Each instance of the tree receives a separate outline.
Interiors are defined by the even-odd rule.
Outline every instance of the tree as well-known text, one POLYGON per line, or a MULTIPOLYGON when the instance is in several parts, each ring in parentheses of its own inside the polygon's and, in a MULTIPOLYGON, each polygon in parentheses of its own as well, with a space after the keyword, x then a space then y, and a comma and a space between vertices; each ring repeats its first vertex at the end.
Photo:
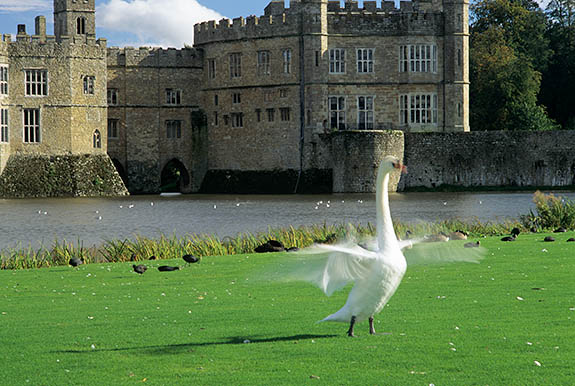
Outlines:
POLYGON ((473 130, 549 130, 557 127, 547 116, 545 109, 536 103, 541 83, 541 74, 535 67, 546 68, 550 53, 544 36, 545 16, 540 10, 535 10, 534 2, 527 0, 483 0, 472 7, 473 14, 471 30, 470 70, 471 126, 473 130), (530 23, 536 23, 532 31, 528 33, 530 23))

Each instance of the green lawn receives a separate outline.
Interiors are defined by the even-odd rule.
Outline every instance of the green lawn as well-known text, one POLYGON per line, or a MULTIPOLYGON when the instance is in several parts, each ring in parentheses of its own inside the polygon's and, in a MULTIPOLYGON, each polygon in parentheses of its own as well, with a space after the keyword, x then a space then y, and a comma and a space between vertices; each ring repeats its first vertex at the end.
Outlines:
MULTIPOLYGON (((490 251, 481 264, 455 264, 409 267, 401 286, 383 312, 376 317, 377 336, 369 336, 367 321, 357 326, 355 339, 346 337, 347 324, 315 323, 343 306, 348 289, 329 298, 307 283, 270 283, 253 280, 253 273, 265 260, 287 258, 285 254, 249 255, 204 258, 201 264, 162 274, 154 268, 167 262, 155 262, 142 277, 132 272, 130 264, 124 263, 32 270, 0 271, 0 385, 128 385, 132 384, 169 385, 266 385, 307 383, 369 385, 574 385, 575 379, 575 243, 564 242, 575 234, 559 234, 555 243, 542 243, 544 235, 521 235, 515 243, 505 243, 494 237, 481 241, 490 251)), ((183 265, 178 260, 167 263, 183 265)))

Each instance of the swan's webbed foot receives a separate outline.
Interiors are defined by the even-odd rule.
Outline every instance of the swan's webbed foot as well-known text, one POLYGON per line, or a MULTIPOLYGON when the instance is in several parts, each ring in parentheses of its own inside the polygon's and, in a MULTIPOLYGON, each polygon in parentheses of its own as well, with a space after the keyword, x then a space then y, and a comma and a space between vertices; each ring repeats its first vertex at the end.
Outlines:
POLYGON ((353 315, 350 322, 350 326, 347 332, 348 337, 355 337, 354 332, 354 326, 356 321, 356 317, 354 316, 353 315))
POLYGON ((374 327, 374 320, 373 316, 371 317, 369 317, 369 323, 370 333, 371 335, 375 335, 376 333, 374 327))

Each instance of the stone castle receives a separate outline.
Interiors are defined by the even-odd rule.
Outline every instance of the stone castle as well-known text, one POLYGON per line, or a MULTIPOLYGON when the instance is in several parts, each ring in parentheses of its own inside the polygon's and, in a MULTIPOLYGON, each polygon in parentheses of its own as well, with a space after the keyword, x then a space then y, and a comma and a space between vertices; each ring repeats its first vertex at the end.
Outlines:
POLYGON ((118 173, 132 193, 158 193, 165 175, 176 172, 181 192, 242 192, 373 191, 373 168, 381 154, 391 152, 403 156, 404 135, 420 132, 469 132, 468 0, 416 0, 395 6, 394 2, 358 1, 292 0, 287 8, 283 1, 271 1, 261 17, 251 16, 194 25, 194 48, 172 49, 146 48, 107 48, 106 39, 95 39, 95 0, 54 0, 54 36, 47 35, 45 17, 36 17, 35 35, 27 35, 25 26, 19 26, 17 37, 3 34, 0 43, 0 183, 0 196, 57 195, 63 180, 50 180, 49 176, 70 173, 77 176, 73 189, 60 194, 105 194, 124 193, 118 173), (35 191, 27 193, 24 173, 40 173, 35 191), (46 185, 53 186, 49 192, 41 191, 46 185))

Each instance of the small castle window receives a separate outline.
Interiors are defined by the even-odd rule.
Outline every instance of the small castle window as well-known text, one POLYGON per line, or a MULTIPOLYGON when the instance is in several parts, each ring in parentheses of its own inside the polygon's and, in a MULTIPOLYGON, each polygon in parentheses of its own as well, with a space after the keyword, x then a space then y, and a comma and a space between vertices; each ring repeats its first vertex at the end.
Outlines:
POLYGON ((171 105, 180 105, 181 103, 181 90, 173 89, 170 88, 166 89, 166 104, 171 105))
POLYGON ((84 17, 81 17, 77 18, 77 34, 82 34, 80 35, 86 34, 86 20, 84 17))
POLYGON ((118 89, 113 88, 109 88, 108 90, 107 88, 107 102, 109 106, 114 106, 118 105, 118 89))
POLYGON ((93 76, 84 76, 83 79, 83 84, 84 94, 89 95, 93 95, 95 92, 95 77, 93 76))
POLYGON ((283 73, 286 74, 290 74, 291 72, 292 53, 291 49, 285 49, 282 51, 283 63, 283 73))
POLYGON ((217 106, 218 106, 219 100, 218 96, 216 93, 214 96, 214 105, 217 106))
POLYGON ((241 113, 231 113, 231 121, 232 127, 236 128, 240 128, 243 127, 243 113, 239 112, 241 113))
POLYGON ((178 120, 167 120, 166 123, 166 128, 167 138, 172 139, 177 139, 181 138, 181 131, 182 121, 178 120))
POLYGON ((371 48, 358 48, 357 51, 357 69, 358 73, 374 73, 373 54, 374 50, 371 48))
POLYGON ((315 66, 318 67, 319 65, 320 53, 319 51, 315 51, 315 66))
POLYGON ((287 98, 288 92, 288 90, 284 88, 283 88, 279 90, 280 98, 287 98))
POLYGON ((41 138, 40 115, 40 109, 23 109, 24 122, 23 143, 40 143, 41 138))
POLYGON ((230 73, 230 77, 233 78, 237 78, 241 77, 241 53, 233 53, 229 55, 230 73))
POLYGON ((461 118, 462 116, 462 105, 463 104, 459 103, 457 105, 457 114, 458 118, 461 118))
POLYGON ((48 95, 48 85, 47 78, 48 78, 46 70, 25 70, 25 76, 26 96, 44 96, 48 95))
POLYGON ((359 96, 358 99, 358 129, 374 129, 374 96, 359 96))
POLYGON ((95 130, 94 134, 93 135, 93 148, 95 148, 99 149, 102 147, 101 142, 101 135, 99 130, 95 130))
POLYGON ((218 121, 218 113, 217 111, 213 113, 213 124, 214 126, 218 126, 219 122, 218 121))
POLYGON ((119 138, 118 131, 118 125, 119 121, 116 119, 108 119, 107 128, 107 135, 108 139, 115 139, 119 138))
POLYGON ((330 49, 329 54, 330 56, 329 73, 334 74, 341 74, 345 73, 345 49, 330 49))
POLYGON ((258 75, 270 75, 271 72, 270 59, 271 56, 269 51, 258 51, 257 56, 257 71, 258 75))
POLYGON ((6 66, 0 66, 0 95, 8 95, 8 67, 6 66))
POLYGON ((240 104, 241 102, 241 93, 233 93, 232 96, 232 103, 235 104, 240 104))
POLYGON ((288 107, 286 108, 280 108, 280 115, 281 121, 290 121, 290 108, 288 107))
POLYGON ((275 109, 271 108, 270 108, 266 109, 266 110, 269 122, 273 122, 275 119, 275 109))
POLYGON ((328 99, 329 108, 330 124, 330 129, 345 130, 346 126, 346 114, 345 97, 341 96, 330 96, 328 99))
POLYGON ((261 122, 261 109, 257 109, 255 110, 256 116, 256 118, 257 122, 261 122))
POLYGON ((8 143, 9 141, 9 132, 8 109, 4 108, 0 109, 0 143, 8 143))
POLYGON ((214 59, 209 59, 208 62, 208 75, 209 79, 215 79, 216 77, 216 60, 214 59))

